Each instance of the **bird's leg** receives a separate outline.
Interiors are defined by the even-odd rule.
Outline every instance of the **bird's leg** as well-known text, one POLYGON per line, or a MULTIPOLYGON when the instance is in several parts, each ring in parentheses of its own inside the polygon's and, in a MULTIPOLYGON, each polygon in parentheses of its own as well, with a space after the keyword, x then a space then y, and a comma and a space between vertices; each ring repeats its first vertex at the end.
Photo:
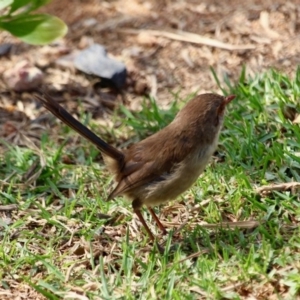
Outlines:
MULTIPOLYGON (((135 199, 132 203, 132 206, 135 213, 138 217, 140 221, 146 230, 150 238, 153 242, 155 242, 155 238, 153 234, 147 224, 144 218, 141 213, 140 209, 141 205, 141 203, 139 199, 135 199)), ((158 249, 163 255, 165 249, 156 242, 158 249)), ((158 219, 156 215, 155 215, 157 219, 158 219)))
POLYGON ((151 240, 153 241, 155 240, 154 236, 151 231, 147 224, 146 223, 145 219, 144 218, 141 213, 140 209, 134 209, 135 214, 137 215, 140 221, 146 230, 151 240))
POLYGON ((135 213, 138 217, 140 221, 146 230, 149 236, 152 241, 155 241, 154 235, 153 235, 144 218, 141 213, 140 209, 141 207, 141 203, 139 199, 135 199, 132 203, 132 207, 135 213))
POLYGON ((151 207, 147 207, 150 213, 155 221, 157 225, 160 229, 165 236, 168 233, 164 226, 162 224, 152 208, 151 207))

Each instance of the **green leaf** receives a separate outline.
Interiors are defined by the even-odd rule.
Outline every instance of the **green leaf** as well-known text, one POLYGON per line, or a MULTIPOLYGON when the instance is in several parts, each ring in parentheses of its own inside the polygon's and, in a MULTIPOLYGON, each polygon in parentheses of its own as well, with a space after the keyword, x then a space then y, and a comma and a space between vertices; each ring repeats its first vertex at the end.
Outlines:
POLYGON ((13 0, 0 0, 0 10, 5 8, 13 3, 13 0))
POLYGON ((12 5, 11 6, 10 13, 12 13, 19 9, 20 8, 27 5, 29 6, 28 10, 26 11, 29 12, 38 9, 38 8, 47 4, 53 0, 14 0, 12 5), (29 3, 31 5, 28 5, 29 3))
POLYGON ((9 13, 11 14, 20 8, 27 5, 31 2, 33 1, 29 0, 14 0, 11 6, 10 11, 9 13))
MULTIPOLYGON (((32 0, 33 3, 32 8, 35 10, 42 6, 43 6, 51 2, 53 0, 32 0)), ((15 0, 17 1, 19 0, 15 0)))
POLYGON ((39 45, 47 44, 53 41, 58 38, 63 37, 67 32, 67 26, 63 21, 56 17, 45 14, 37 14, 33 15, 28 15, 17 17, 7 21, 0 21, 0 28, 6 30, 23 41, 30 44, 39 45))

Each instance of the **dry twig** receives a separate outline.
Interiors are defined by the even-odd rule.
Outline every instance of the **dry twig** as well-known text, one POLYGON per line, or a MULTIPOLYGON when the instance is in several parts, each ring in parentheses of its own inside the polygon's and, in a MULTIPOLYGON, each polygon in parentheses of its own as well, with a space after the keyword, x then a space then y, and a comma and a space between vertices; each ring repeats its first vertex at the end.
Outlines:
POLYGON ((269 193, 273 191, 285 191, 291 189, 293 193, 295 193, 297 188, 300 188, 300 182, 287 182, 289 183, 284 183, 268 185, 257 188, 256 189, 256 193, 260 194, 269 193))
POLYGON ((254 228, 260 225, 260 222, 256 221, 239 221, 235 222, 222 222, 215 224, 202 224, 199 226, 206 228, 212 229, 213 228, 235 228, 250 229, 254 228))
POLYGON ((16 209, 19 207, 15 204, 10 204, 8 205, 0 205, 0 211, 11 211, 16 209))
POLYGON ((255 49, 255 46, 251 44, 239 45, 234 45, 222 42, 193 33, 182 31, 170 32, 166 31, 148 30, 123 29, 116 30, 119 32, 131 34, 138 34, 143 33, 151 35, 163 37, 175 40, 205 45, 231 51, 234 50, 250 50, 255 49))

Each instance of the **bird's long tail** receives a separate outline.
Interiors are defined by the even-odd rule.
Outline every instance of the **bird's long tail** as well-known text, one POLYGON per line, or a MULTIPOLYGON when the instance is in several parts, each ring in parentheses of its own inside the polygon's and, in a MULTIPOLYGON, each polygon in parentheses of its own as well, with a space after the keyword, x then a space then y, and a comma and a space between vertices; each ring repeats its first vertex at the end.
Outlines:
POLYGON ((124 154, 120 151, 114 147, 108 144, 90 130, 80 122, 77 120, 50 96, 45 93, 43 97, 39 96, 34 96, 40 101, 41 101, 45 108, 67 125, 88 140, 94 144, 101 152, 119 162, 120 165, 122 165, 124 161, 124 154))

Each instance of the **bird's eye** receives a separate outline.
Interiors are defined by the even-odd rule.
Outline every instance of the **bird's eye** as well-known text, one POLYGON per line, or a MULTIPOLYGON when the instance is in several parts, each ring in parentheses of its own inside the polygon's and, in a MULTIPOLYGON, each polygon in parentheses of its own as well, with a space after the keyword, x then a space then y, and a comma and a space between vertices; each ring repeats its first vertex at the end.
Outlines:
POLYGON ((225 108, 225 104, 222 103, 218 108, 217 113, 218 117, 219 116, 223 115, 225 108))
POLYGON ((218 115, 217 115, 215 119, 215 121, 214 125, 217 127, 219 124, 220 119, 218 115))
POLYGON ((215 120, 215 126, 218 126, 220 121, 223 117, 224 112, 225 108, 225 106, 226 105, 222 104, 218 107, 217 112, 217 114, 215 120))

